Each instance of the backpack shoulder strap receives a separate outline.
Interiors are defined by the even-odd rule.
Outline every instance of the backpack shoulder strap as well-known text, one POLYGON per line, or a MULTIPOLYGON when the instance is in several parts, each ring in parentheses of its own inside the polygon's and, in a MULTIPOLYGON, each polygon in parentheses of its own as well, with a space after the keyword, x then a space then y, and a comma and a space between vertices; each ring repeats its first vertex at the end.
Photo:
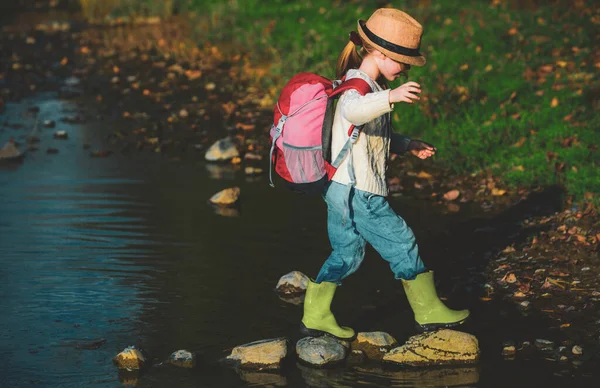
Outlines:
POLYGON ((349 80, 344 80, 336 87, 333 90, 329 95, 330 98, 338 96, 342 93, 348 90, 353 89, 358 91, 362 95, 364 95, 371 92, 372 90, 369 84, 364 80, 360 78, 353 78, 349 80))

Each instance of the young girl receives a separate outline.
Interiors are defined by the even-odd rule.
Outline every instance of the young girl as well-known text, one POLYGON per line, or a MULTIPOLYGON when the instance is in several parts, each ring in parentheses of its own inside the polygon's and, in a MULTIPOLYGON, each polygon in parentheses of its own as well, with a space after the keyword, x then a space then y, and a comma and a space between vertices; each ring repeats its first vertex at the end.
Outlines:
POLYGON ((413 232, 401 217, 395 213, 386 200, 388 190, 385 175, 389 153, 403 153, 407 151, 422 159, 430 158, 437 149, 426 143, 392 133, 390 114, 395 103, 419 101, 420 85, 415 82, 408 82, 392 90, 385 88, 387 82, 406 74, 412 65, 423 66, 426 59, 418 52, 423 31, 422 26, 409 15, 399 10, 389 8, 376 10, 368 21, 358 20, 358 33, 350 33, 350 41, 340 55, 337 65, 337 78, 361 78, 369 83, 373 92, 362 96, 355 90, 346 91, 339 99, 333 123, 332 155, 337 155, 348 139, 347 129, 352 124, 362 127, 361 133, 335 174, 325 194, 328 211, 328 232, 333 251, 322 267, 315 281, 309 283, 305 298, 301 332, 306 335, 315 336, 326 334, 342 339, 351 339, 355 337, 354 329, 338 325, 330 309, 335 290, 342 280, 357 270, 364 258, 366 242, 370 243, 389 264, 396 279, 401 280, 419 329, 428 331, 462 324, 470 313, 466 310, 455 311, 448 308, 440 301, 435 290, 432 272, 427 271, 419 255, 413 232))

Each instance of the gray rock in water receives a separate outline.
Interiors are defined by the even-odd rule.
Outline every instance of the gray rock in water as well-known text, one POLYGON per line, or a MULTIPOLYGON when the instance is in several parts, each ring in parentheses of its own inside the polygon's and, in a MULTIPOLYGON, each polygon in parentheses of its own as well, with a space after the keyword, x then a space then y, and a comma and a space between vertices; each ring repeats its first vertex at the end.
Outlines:
POLYGON ((216 142, 206 151, 205 156, 206 161, 222 161, 229 160, 240 155, 236 147, 231 138, 227 137, 216 142))
POLYGON ((352 350, 362 350, 369 359, 381 360, 384 355, 397 344, 396 339, 389 334, 384 332, 379 331, 377 332, 362 332, 358 333, 356 339, 351 343, 352 350))
POLYGON ((286 338, 282 337, 280 338, 261 340, 235 347, 227 358, 229 360, 239 362, 241 368, 256 370, 272 370, 279 369, 282 361, 287 355, 288 342, 286 338))
POLYGON ((167 361, 169 364, 182 367, 189 368, 193 368, 195 364, 196 359, 194 354, 186 350, 179 350, 173 353, 172 353, 167 361))
POLYGON ((442 365, 451 364, 468 364, 477 362, 479 358, 479 351, 478 340, 472 335, 466 333, 445 329, 437 331, 424 333, 410 337, 404 345, 393 349, 384 356, 382 360, 394 363, 415 366, 442 365))
POLYGON ((348 353, 347 347, 334 338, 327 336, 323 336, 321 337, 306 337, 299 340, 296 345, 296 353, 301 360, 309 364, 317 366, 323 366, 334 363, 343 361, 348 353))
POLYGON ((12 138, 1 148, 0 149, 0 161, 5 160, 15 160, 20 158, 24 155, 23 154, 16 146, 16 145, 12 139, 12 138))
POLYGON ((276 286, 276 291, 282 294, 291 295, 300 293, 305 292, 308 285, 309 279, 306 275, 299 271, 294 271, 282 276, 279 280, 276 286))

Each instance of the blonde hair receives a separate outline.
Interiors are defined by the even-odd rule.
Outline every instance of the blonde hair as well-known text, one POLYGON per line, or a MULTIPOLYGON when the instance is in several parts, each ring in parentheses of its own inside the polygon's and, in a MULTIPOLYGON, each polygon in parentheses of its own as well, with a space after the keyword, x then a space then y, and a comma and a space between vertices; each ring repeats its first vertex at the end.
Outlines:
MULTIPOLYGON (((351 69, 358 69, 362 63, 364 57, 371 53, 375 48, 363 40, 360 50, 351 40, 343 49, 338 58, 336 66, 336 79, 340 79, 351 69)), ((387 89, 388 87, 388 81, 381 75, 376 81, 382 88, 387 89)))

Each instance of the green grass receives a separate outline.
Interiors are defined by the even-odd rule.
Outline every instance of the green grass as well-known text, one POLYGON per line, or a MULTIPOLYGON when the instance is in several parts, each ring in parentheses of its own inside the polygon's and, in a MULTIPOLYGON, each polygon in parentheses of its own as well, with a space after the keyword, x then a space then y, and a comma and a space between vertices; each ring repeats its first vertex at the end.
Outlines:
MULTIPOLYGON (((561 183, 580 201, 588 191, 594 193, 597 202, 600 191, 600 168, 598 101, 594 94, 598 92, 597 58, 594 32, 600 20, 599 7, 593 8, 593 1, 583 1, 578 7, 569 1, 556 1, 543 7, 520 9, 512 4, 517 2, 467 1, 392 1, 390 5, 408 12, 425 26, 422 48, 428 62, 424 68, 413 67, 409 78, 422 84, 424 98, 418 106, 397 104, 393 122, 397 131, 432 142, 440 148, 436 160, 449 166, 457 173, 471 173, 489 169, 511 186, 531 186, 561 183)), ((202 0, 192 0, 192 9, 205 10, 202 40, 223 47, 243 47, 249 62, 269 66, 268 76, 260 80, 264 87, 278 90, 292 74, 309 70, 333 78, 336 58, 347 41, 348 32, 356 28, 356 19, 366 19, 381 1, 331 1, 237 0, 216 6, 202 0)))

